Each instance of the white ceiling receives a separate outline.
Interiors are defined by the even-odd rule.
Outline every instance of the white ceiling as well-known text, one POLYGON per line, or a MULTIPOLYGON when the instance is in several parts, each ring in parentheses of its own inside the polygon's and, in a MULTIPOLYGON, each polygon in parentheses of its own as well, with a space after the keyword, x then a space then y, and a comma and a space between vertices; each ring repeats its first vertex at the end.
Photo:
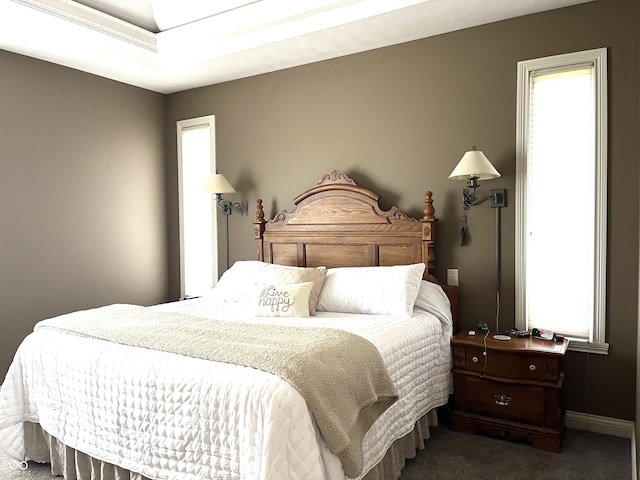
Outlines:
POLYGON ((510 18, 587 2, 592 0, 103 0, 0 0, 0 48, 52 62, 158 92, 170 93, 245 77, 391 45, 510 18))

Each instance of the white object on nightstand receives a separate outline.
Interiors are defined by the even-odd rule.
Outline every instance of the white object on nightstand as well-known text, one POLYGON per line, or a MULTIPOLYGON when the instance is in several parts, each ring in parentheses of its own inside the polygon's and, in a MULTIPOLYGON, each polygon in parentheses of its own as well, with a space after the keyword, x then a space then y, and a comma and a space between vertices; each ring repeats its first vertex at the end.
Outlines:
POLYGON ((498 334, 497 334, 493 336, 493 339, 502 341, 506 341, 511 340, 511 337, 506 335, 498 334))

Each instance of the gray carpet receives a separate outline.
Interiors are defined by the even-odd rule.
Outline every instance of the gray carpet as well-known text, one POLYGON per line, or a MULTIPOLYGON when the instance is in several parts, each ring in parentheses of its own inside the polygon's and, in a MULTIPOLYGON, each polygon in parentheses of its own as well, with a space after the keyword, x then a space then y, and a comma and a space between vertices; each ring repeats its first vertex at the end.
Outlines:
MULTIPOLYGON (((426 449, 418 452, 416 458, 407 461, 400 480, 498 480, 627 480, 631 479, 631 440, 567 428, 563 444, 563 451, 558 454, 535 449, 524 443, 516 443, 479 435, 470 435, 451 432, 445 422, 432 430, 432 437, 426 444, 426 449)), ((30 464, 26 471, 12 470, 16 464, 0 453, 0 480, 52 480, 47 465, 30 464)))
POLYGON ((441 420, 441 425, 431 430, 432 438, 426 442, 425 450, 418 452, 416 458, 408 460, 400 480, 597 480, 628 480, 632 479, 631 458, 631 440, 574 429, 566 429, 560 454, 532 448, 530 444, 489 437, 481 434, 475 435, 453 432, 441 420))

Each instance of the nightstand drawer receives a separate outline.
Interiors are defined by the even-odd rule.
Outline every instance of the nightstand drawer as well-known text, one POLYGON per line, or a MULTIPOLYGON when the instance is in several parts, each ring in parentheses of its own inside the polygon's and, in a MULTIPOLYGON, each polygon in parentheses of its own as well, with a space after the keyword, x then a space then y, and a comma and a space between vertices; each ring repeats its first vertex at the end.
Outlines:
POLYGON ((485 366, 484 348, 465 347, 465 368, 470 371, 483 372, 487 375, 524 381, 549 381, 558 382, 560 373, 558 359, 545 357, 540 355, 519 352, 514 353, 496 350, 487 350, 486 366, 485 366))
POLYGON ((501 418, 515 420, 521 422, 542 425, 545 419, 545 391, 543 387, 496 382, 471 376, 462 376, 464 397, 462 401, 465 411, 490 415, 501 418))

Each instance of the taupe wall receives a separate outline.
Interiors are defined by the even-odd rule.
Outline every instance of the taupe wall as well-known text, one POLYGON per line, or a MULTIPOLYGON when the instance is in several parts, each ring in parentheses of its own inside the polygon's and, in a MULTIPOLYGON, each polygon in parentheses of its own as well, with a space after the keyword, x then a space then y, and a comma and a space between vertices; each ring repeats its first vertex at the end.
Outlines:
MULTIPOLYGON (((333 167, 347 172, 358 183, 382 194, 383 207, 398 206, 417 216, 421 215, 424 189, 433 190, 439 223, 436 273, 443 279, 447 268, 459 268, 463 329, 494 320, 494 211, 484 204, 469 211, 470 245, 458 246, 461 183, 446 178, 466 149, 477 144, 503 175, 499 180, 484 182, 483 188, 507 188, 508 206, 503 211, 501 328, 513 325, 514 299, 514 243, 516 63, 521 60, 600 47, 609 47, 610 136, 609 152, 608 341, 612 344, 609 356, 568 353, 565 404, 571 410, 633 420, 635 405, 636 336, 638 311, 638 90, 638 2, 634 0, 605 0, 498 23, 292 69, 171 95, 168 102, 167 131, 171 133, 177 120, 212 114, 216 115, 218 168, 239 191, 228 199, 249 201, 249 216, 231 216, 231 260, 256 258, 252 235, 253 208, 256 198, 263 198, 268 215, 293 207, 291 200, 333 167)), ((175 138, 167 135, 171 296, 178 296, 178 258, 175 138)), ((562 288, 561 265, 549 265, 549 281, 562 288)), ((580 235, 580 227, 567 218, 565 235, 580 235)), ((566 187, 576 191, 576 208, 580 208, 580 186, 566 179, 566 187)), ((553 195, 549 197, 549 214, 553 215, 553 195)), ((225 240, 221 229, 221 249, 225 240)))
POLYGON ((164 301, 168 295, 164 167, 164 96, 23 56, 0 50, 0 381, 3 377, 20 342, 39 320, 70 311, 119 302, 150 304, 164 301))

